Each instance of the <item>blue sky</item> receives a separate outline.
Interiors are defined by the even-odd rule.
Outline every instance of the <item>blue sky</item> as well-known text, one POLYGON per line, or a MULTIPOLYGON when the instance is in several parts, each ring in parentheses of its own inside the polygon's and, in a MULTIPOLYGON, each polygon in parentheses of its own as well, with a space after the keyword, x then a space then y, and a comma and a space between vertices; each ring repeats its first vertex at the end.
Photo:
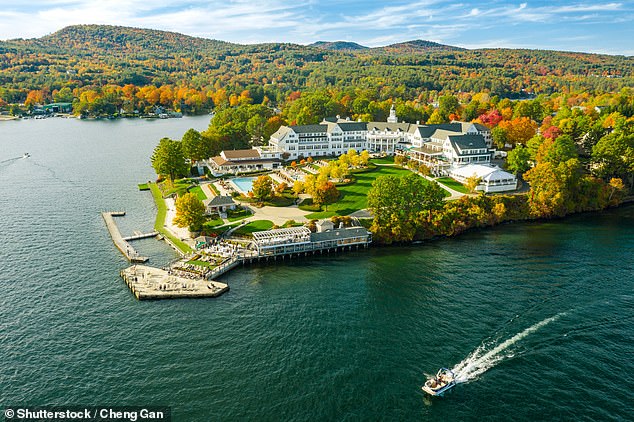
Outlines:
POLYGON ((294 0, 188 0, 30 0, 26 1, 0 0, 0 39, 39 37, 72 24, 108 24, 167 30, 197 36, 241 43, 274 42, 289 42, 306 44, 321 40, 332 41, 339 40, 352 41, 369 46, 379 46, 414 39, 424 39, 469 48, 500 47, 545 49, 634 55, 634 0, 620 1, 509 1, 497 0, 483 1, 411 0, 384 1, 362 0, 342 1, 294 0))

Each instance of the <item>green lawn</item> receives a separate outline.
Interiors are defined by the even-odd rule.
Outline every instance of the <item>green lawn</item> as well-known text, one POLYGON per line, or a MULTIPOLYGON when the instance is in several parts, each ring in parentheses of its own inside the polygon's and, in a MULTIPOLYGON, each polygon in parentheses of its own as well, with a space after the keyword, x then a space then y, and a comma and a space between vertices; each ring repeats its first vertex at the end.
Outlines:
POLYGON ((215 265, 211 263, 206 261, 195 260, 191 260, 186 263, 203 267, 212 268, 216 267, 215 266, 215 265))
POLYGON ((367 194, 376 178, 380 176, 393 175, 400 177, 412 173, 408 170, 395 167, 379 167, 377 170, 368 172, 355 174, 356 183, 339 187, 340 194, 340 198, 336 203, 327 205, 327 212, 325 206, 322 207, 322 211, 313 213, 306 216, 308 219, 319 218, 325 218, 334 215, 347 215, 367 207, 367 194))
POLYGON ((223 219, 219 218, 216 218, 216 219, 205 221, 207 222, 203 223, 203 227, 210 228, 212 228, 224 224, 224 223, 223 219))
POLYGON ((385 156, 387 157, 375 158, 370 159, 370 162, 377 164, 394 164, 394 157, 392 156, 385 156))
POLYGON ((213 183, 208 183, 209 187, 215 194, 216 195, 220 195, 220 193, 218 189, 213 183))
POLYGON ((229 210, 227 213, 228 220, 231 222, 238 221, 248 217, 252 215, 252 214, 249 210, 242 208, 239 209, 234 211, 229 210))
POLYGON ((455 180, 449 177, 442 177, 435 180, 437 181, 442 185, 444 185, 458 192, 468 194, 469 192, 467 188, 462 184, 455 180))
POLYGON ((239 235, 250 235, 254 232, 268 230, 273 227, 273 222, 269 220, 255 220, 241 227, 232 233, 239 235))
POLYGON ((193 249, 179 239, 175 237, 163 227, 165 223, 167 207, 158 186, 154 183, 150 183, 149 187, 157 207, 157 216, 155 222, 154 228, 165 237, 171 240, 174 245, 183 253, 189 253, 193 249))
POLYGON ((200 186, 195 186, 188 191, 195 194, 196 194, 199 200, 200 199, 202 201, 207 199, 207 197, 206 195, 200 186))

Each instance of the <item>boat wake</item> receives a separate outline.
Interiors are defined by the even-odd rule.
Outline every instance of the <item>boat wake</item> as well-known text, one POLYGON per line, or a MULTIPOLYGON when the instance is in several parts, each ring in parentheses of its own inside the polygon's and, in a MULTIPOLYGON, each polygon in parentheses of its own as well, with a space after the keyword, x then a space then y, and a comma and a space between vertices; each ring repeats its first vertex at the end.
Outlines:
POLYGON ((19 157, 18 157, 7 159, 0 161, 0 164, 8 163, 19 160, 25 157, 21 156, 19 157))
POLYGON ((507 358, 511 358, 515 355, 510 347, 527 336, 559 318, 564 313, 560 313, 535 324, 510 338, 500 343, 496 342, 486 342, 479 346, 462 361, 453 367, 452 371, 455 375, 455 381, 458 383, 463 383, 474 379, 496 365, 501 361, 507 358))

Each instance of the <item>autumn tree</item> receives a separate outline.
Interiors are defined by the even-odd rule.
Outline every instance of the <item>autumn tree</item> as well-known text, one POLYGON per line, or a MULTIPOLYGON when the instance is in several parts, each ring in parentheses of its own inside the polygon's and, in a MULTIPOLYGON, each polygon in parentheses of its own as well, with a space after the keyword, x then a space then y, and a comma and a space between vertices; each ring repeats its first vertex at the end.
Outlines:
POLYGON ((537 127, 537 124, 528 117, 520 117, 507 121, 503 121, 499 123, 498 127, 504 129, 506 132, 507 138, 507 142, 513 145, 520 143, 525 144, 529 139, 535 135, 537 127))
POLYGON ((554 139, 545 139, 543 143, 539 147, 537 153, 536 160, 538 163, 549 162, 556 164, 567 161, 567 160, 578 157, 575 144, 571 137, 568 135, 562 135, 554 139))
POLYGON ((314 196, 313 202, 318 205, 326 204, 326 212, 327 210, 327 205, 335 202, 339 197, 339 192, 336 186, 333 182, 327 181, 326 183, 320 184, 317 188, 317 202, 314 196))
POLYGON ((575 207, 574 200, 580 178, 581 166, 578 159, 572 158, 567 161, 556 163, 548 161, 537 165, 524 174, 524 179, 529 183, 531 188, 528 194, 528 200, 532 216, 543 217, 562 216, 566 214, 575 207))
POLYGON ((266 175, 262 175, 252 182, 252 191, 255 198, 262 202, 270 198, 272 194, 273 183, 272 178, 266 175))
POLYGON ((380 176, 373 183, 368 193, 368 208, 374 216, 371 231, 384 242, 388 243, 413 240, 416 230, 416 218, 424 209, 424 193, 427 182, 419 176, 411 173, 403 177, 393 176, 380 176))
POLYGON ((466 179, 464 184, 470 193, 474 193, 482 180, 482 179, 475 174, 466 179))
POLYGON ((293 185, 293 188, 292 188, 295 195, 297 196, 302 193, 304 189, 304 185, 301 181, 297 180, 296 180, 293 185))
POLYGON ((278 195, 282 195, 284 191, 288 188, 288 185, 286 183, 282 182, 283 183, 279 183, 275 189, 275 191, 278 195))
POLYGON ((176 211, 176 215, 173 221, 178 227, 189 227, 191 231, 199 231, 204 223, 204 219, 205 207, 202 201, 193 193, 189 192, 178 197, 175 203, 176 211))
POLYGON ((159 175, 167 175, 172 183, 176 177, 187 174, 189 167, 186 162, 183 152, 181 142, 169 139, 170 138, 162 138, 156 148, 155 148, 151 157, 152 166, 159 175))

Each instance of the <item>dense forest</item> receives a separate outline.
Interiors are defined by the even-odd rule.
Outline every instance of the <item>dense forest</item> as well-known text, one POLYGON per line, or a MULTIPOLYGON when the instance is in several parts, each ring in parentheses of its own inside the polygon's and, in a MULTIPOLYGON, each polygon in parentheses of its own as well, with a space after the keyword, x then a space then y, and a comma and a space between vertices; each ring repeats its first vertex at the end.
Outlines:
MULTIPOLYGON (((82 25, 68 27, 39 39, 19 39, 0 42, 0 108, 12 104, 24 104, 26 108, 51 102, 74 102, 75 113, 94 115, 137 110, 144 112, 158 105, 186 113, 201 113, 227 105, 258 104, 281 107, 298 92, 327 91, 334 98, 347 101, 379 102, 394 98, 408 99, 421 104, 433 103, 443 94, 485 93, 501 98, 530 98, 542 94, 562 93, 566 94, 618 92, 621 88, 634 86, 634 57, 534 50, 492 49, 467 50, 419 40, 377 48, 342 49, 326 45, 266 44, 242 45, 153 30, 97 25, 82 25)), ((367 110, 351 114, 373 114, 367 110)))

